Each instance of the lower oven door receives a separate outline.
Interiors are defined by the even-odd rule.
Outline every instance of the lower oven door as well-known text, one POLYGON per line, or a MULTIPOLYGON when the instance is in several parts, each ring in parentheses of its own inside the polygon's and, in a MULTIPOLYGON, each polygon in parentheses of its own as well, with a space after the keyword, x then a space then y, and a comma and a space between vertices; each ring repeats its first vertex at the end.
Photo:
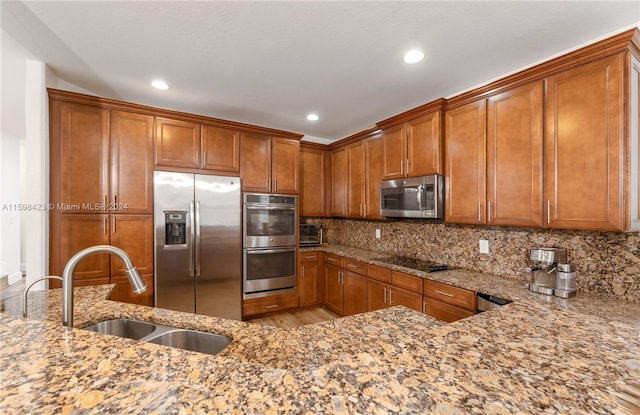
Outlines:
POLYGON ((296 283, 296 259, 297 249, 294 247, 255 249, 244 249, 243 254, 243 278, 244 298, 253 298, 282 293, 285 290, 291 290, 295 289, 296 283))

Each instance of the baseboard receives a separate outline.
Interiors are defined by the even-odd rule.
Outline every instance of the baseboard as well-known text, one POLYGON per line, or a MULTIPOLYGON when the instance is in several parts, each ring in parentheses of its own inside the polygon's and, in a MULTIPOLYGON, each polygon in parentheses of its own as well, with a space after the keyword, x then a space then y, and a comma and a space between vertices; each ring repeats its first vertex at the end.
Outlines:
POLYGON ((9 285, 9 279, 7 274, 0 276, 0 289, 6 289, 9 285))
POLYGON ((20 272, 16 272, 8 276, 8 284, 11 285, 21 280, 22 276, 22 273, 20 272))

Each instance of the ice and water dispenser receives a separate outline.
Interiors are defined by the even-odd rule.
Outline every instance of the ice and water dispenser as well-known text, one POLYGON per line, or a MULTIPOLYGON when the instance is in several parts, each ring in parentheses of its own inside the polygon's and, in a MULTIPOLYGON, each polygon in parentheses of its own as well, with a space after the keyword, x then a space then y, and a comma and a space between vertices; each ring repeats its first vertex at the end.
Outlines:
POLYGON ((186 245, 186 225, 187 211, 164 211, 165 219, 165 245, 186 245))

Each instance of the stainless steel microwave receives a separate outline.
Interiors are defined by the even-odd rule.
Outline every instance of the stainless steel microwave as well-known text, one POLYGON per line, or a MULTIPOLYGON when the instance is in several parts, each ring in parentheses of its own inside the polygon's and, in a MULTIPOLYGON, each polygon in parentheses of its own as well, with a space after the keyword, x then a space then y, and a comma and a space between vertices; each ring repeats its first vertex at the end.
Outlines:
POLYGON ((381 181, 380 190, 380 215, 386 217, 425 218, 434 219, 444 219, 444 176, 438 175, 429 175, 420 177, 381 181))

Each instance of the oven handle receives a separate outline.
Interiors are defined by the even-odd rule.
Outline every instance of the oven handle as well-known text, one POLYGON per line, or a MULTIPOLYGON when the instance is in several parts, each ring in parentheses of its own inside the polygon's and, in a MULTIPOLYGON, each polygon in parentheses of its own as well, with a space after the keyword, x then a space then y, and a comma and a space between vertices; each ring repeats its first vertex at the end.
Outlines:
POLYGON ((269 205, 246 205, 245 208, 249 210, 280 210, 295 211, 297 207, 284 207, 269 205))
POLYGON ((267 254, 276 253, 291 252, 295 252, 296 248, 294 247, 292 248, 287 248, 265 249, 246 249, 247 256, 248 255, 254 255, 267 254))

